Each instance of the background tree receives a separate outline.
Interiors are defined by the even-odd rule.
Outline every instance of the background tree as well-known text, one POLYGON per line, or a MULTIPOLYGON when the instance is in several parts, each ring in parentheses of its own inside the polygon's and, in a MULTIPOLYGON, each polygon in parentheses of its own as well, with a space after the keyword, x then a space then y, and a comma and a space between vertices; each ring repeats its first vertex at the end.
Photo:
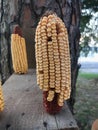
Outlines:
MULTIPOLYGON (((93 0, 81 0, 82 6, 82 11, 81 24, 81 32, 83 32, 85 28, 87 23, 89 23, 90 19, 94 16, 94 13, 98 12, 98 1, 96 0, 91 1, 93 0)), ((98 18, 98 17, 97 16, 97 18, 98 18)))
POLYGON ((84 54, 86 57, 91 49, 90 46, 90 44, 93 44, 93 47, 95 44, 95 48, 94 51, 97 51, 96 46, 96 45, 98 42, 98 32, 97 34, 98 30, 98 1, 96 0, 91 1, 93 0, 82 0, 82 11, 81 15, 82 14, 80 27, 81 33, 81 42, 80 49, 83 55, 84 54))
MULTIPOLYGON (((34 39, 34 36, 31 34, 35 32, 35 29, 39 20, 46 10, 51 10, 57 13, 57 14, 64 22, 66 27, 67 27, 69 38, 70 51, 71 57, 71 74, 72 80, 71 87, 72 91, 71 92, 71 96, 68 102, 71 109, 72 111, 75 100, 76 82, 76 81, 79 69, 80 66, 78 65, 79 51, 79 46, 80 32, 79 27, 80 29, 80 1, 78 0, 6 0, 1 0, 1 20, 0 24, 1 28, 1 32, 0 34, 2 35, 0 43, 1 57, 1 66, 2 80, 5 81, 8 76, 7 77, 7 73, 8 75, 12 73, 11 57, 10 52, 10 35, 14 24, 19 24, 22 29, 25 39, 26 37, 27 47, 28 61, 33 59, 34 58, 30 58, 30 47, 32 45, 34 50, 34 40, 30 43, 30 38, 32 39, 34 39), (30 34, 32 36, 30 37, 29 36, 30 34), (31 45, 29 47, 29 44, 31 44, 31 45)), ((34 51, 32 51, 31 53, 35 54, 34 53, 34 51)), ((31 55, 33 56, 31 57, 35 57, 35 55, 31 55)))

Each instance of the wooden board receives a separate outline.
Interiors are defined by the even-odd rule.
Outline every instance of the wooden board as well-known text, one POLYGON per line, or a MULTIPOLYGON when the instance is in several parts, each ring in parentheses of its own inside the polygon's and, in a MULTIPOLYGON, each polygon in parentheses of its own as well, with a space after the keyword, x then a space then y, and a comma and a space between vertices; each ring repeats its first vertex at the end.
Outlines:
POLYGON ((43 107, 42 92, 37 85, 36 81, 36 77, 35 70, 29 70, 29 72, 27 74, 23 75, 18 75, 14 74, 7 80, 3 86, 3 89, 5 101, 5 108, 3 112, 1 113, 0 114, 0 130, 78 130, 78 128, 76 122, 73 117, 67 105, 64 106, 60 113, 54 116, 50 115, 46 113, 43 107))

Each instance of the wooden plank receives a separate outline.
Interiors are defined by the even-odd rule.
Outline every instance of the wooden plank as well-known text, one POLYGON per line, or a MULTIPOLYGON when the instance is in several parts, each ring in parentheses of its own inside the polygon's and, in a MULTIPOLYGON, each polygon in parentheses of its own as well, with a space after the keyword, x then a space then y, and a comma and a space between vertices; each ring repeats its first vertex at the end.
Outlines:
POLYGON ((73 117, 66 103, 66 101, 64 106, 60 112, 61 113, 59 113, 56 115, 55 116, 57 124, 59 130, 78 130, 78 128, 76 122, 73 117))
POLYGON ((43 119, 44 125, 46 128, 46 130, 58 130, 57 124, 56 123, 55 116, 51 115, 50 115, 44 111, 43 115, 43 119))
MULTIPOLYGON (((69 110, 68 109, 67 104, 63 109, 58 115, 54 116, 50 115, 46 113, 43 107, 42 92, 38 87, 36 83, 36 77, 35 70, 29 70, 28 74, 22 75, 17 75, 13 74, 6 82, 3 86, 4 97, 5 101, 5 108, 3 112, 1 113, 0 114, 0 130, 58 130, 62 129, 69 128, 69 130, 73 130, 72 127, 74 127, 75 128, 77 126, 75 121, 72 116, 69 110), (71 122, 72 121, 75 123, 70 124, 71 122)), ((78 129, 74 129, 76 130, 78 129)))
MULTIPOLYGON (((39 108, 42 108, 42 103, 41 98, 39 98, 38 92, 40 91, 36 84, 35 72, 33 73, 30 71, 28 74, 24 75, 15 75, 15 74, 10 77, 8 81, 4 84, 3 88, 5 97, 5 109, 3 113, 1 114, 3 114, 2 118, 3 118, 0 123, 0 130, 2 129, 15 130, 26 130, 30 129, 37 130, 46 130, 46 128, 42 124, 43 122, 42 117, 42 113, 43 111, 39 108), (37 99, 41 99, 39 100, 37 102, 37 99)), ((41 95, 41 92, 40 93, 41 95)))

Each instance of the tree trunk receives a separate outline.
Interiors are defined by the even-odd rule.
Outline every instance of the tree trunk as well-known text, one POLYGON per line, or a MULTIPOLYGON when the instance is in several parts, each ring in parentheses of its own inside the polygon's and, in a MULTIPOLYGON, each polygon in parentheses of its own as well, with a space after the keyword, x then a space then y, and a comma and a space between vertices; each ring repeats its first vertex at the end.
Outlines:
POLYGON ((0 39, 0 57, 1 65, 0 63, 1 68, 1 72, 2 80, 5 81, 8 76, 12 73, 11 57, 10 50, 10 36, 14 24, 19 24, 22 29, 24 36, 26 40, 27 51, 29 67, 34 67, 35 69, 35 62, 34 37, 35 29, 37 25, 39 20, 46 10, 51 10, 57 13, 57 15, 64 21, 66 28, 67 26, 69 36, 69 40, 71 59, 71 74, 72 82, 71 86, 72 90, 71 93, 71 97, 68 102, 71 109, 73 112, 73 106, 75 102, 76 85, 76 81, 80 65, 79 67, 78 63, 79 53, 79 48, 80 30, 79 31, 80 23, 80 1, 78 0, 6 0, 1 0, 0 7, 1 11, 0 18, 0 24, 1 30, 0 35, 2 35, 2 37, 0 39), (31 62, 33 58, 33 63, 31 63, 31 62))

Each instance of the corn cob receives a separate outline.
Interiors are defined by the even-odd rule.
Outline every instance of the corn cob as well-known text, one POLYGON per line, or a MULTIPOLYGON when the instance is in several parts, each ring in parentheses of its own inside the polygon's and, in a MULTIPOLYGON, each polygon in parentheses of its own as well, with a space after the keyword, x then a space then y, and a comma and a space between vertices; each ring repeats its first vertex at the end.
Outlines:
POLYGON ((67 30, 64 24, 60 18, 55 14, 51 14, 43 16, 38 24, 36 31, 35 41, 36 41, 35 47, 36 49, 36 58, 37 78, 37 82, 39 86, 43 91, 48 92, 47 95, 47 101, 52 102, 54 99, 56 93, 58 96, 58 104, 59 106, 63 106, 64 102, 64 100, 66 100, 70 98, 71 86, 71 71, 70 54, 68 38, 67 30))
POLYGON ((28 69, 27 57, 26 50, 25 40, 21 35, 21 33, 19 33, 19 29, 17 28, 20 28, 16 26, 16 28, 14 32, 16 34, 12 34, 11 37, 11 47, 12 59, 14 72, 19 74, 24 73, 26 73, 28 69), (17 31, 18 29, 18 33, 17 31))
POLYGON ((1 82, 0 83, 0 112, 3 111, 4 107, 4 102, 2 89, 1 82))

